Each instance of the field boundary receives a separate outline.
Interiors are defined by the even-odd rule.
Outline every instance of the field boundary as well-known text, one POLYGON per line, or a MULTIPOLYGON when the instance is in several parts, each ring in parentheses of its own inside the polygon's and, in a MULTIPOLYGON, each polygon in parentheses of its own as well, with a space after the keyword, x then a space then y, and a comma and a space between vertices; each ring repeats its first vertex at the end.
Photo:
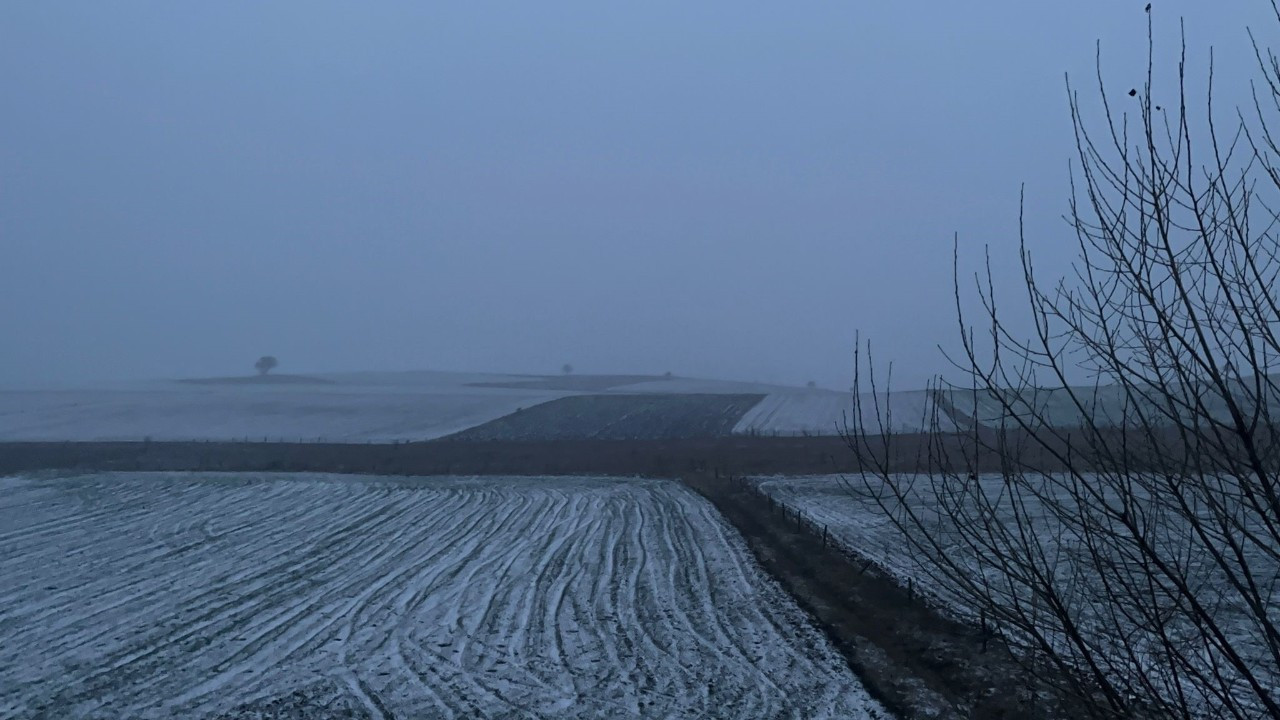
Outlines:
POLYGON ((657 440, 468 441, 446 439, 409 443, 166 442, 0 442, 0 474, 42 470, 125 471, 336 472, 389 475, 640 475, 668 478, 715 467, 727 468, 736 474, 824 474, 853 471, 855 459, 840 437, 760 437, 730 436, 657 440))
POLYGON ((942 615, 920 595, 830 538, 822 526, 757 489, 749 480, 715 471, 685 475, 683 481, 709 500, 744 538, 763 569, 790 593, 832 640, 873 695, 900 718, 969 718, 980 720, 1003 718, 1070 718, 1073 714, 1045 701, 1047 687, 1029 674, 997 640, 977 628, 942 615))
MULTIPOLYGON (((517 475, 580 474, 639 475, 670 477, 717 468, 724 475, 821 475, 859 472, 858 461, 845 439, 838 436, 729 435, 656 439, 624 439, 472 440, 448 438, 416 442, 288 442, 269 439, 234 441, 0 441, 0 474, 40 470, 124 470, 286 472, 337 472, 392 475, 502 474, 517 475)), ((990 450, 973 453, 969 436, 953 435, 935 438, 925 434, 896 435, 881 449, 874 438, 872 450, 895 471, 921 471, 923 453, 942 450, 954 458, 969 457, 963 471, 998 472, 1002 469, 1000 454, 990 450)), ((1024 460, 1031 466, 1051 471, 1059 467, 1053 454, 1032 446, 1024 460)), ((1011 432, 1008 442, 1020 442, 1020 436, 1011 432)))

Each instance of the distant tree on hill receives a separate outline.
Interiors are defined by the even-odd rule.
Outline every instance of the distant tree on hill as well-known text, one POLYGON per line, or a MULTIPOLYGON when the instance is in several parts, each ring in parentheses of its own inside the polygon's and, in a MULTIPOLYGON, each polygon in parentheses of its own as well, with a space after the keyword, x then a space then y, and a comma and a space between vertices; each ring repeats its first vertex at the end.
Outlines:
POLYGON ((806 387, 811 388, 811 389, 816 388, 816 382, 812 380, 811 380, 806 383, 806 387))
POLYGON ((568 375, 573 373, 574 369, 572 365, 567 363, 562 366, 561 370, 563 374, 568 375))
POLYGON ((664 374, 664 378, 665 378, 669 379, 673 377, 673 373, 670 371, 666 371, 664 374))
POLYGON ((259 374, 265 376, 273 369, 278 366, 278 360, 273 356, 263 356, 258 359, 254 366, 257 370, 259 374))

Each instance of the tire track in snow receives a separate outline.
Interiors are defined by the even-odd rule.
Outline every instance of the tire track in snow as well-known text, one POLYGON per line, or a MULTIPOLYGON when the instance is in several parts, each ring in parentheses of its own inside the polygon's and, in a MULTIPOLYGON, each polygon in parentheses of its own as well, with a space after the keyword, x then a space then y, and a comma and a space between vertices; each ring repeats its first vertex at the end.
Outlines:
POLYGON ((839 657, 781 590, 760 573, 744 544, 705 501, 678 484, 666 481, 565 478, 491 478, 373 479, 326 475, 111 474, 58 479, 0 478, 12 501, 0 509, 0 585, 8 602, 0 607, 0 717, 238 717, 237 707, 315 692, 318 702, 341 702, 372 717, 505 717, 592 718, 600 715, 835 718, 883 716, 839 657))

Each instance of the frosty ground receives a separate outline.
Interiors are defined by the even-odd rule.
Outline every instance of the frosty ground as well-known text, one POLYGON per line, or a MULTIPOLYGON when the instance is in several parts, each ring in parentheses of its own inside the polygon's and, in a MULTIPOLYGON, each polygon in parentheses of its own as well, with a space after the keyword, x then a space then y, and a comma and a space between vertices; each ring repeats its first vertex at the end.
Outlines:
POLYGON ((134 474, 0 478, 0 717, 739 717, 855 718, 884 716, 837 653, 784 592, 760 571, 740 538, 707 502, 678 483, 668 481, 546 478, 358 478, 334 475, 134 474))
MULTIPOLYGON (((848 393, 821 389, 679 377, 599 375, 530 376, 423 371, 396 373, 350 373, 258 378, 217 378, 195 381, 162 380, 72 388, 0 389, 0 441, 120 441, 389 442, 434 440, 506 419, 494 428, 479 430, 488 437, 501 430, 501 439, 524 439, 553 430, 562 434, 580 427, 579 436, 592 438, 611 426, 628 433, 627 438, 721 435, 837 435, 847 421, 852 423, 853 399, 848 393), (709 407, 690 422, 683 423, 678 413, 668 413, 657 428, 635 423, 635 416, 649 411, 655 401, 701 397, 709 407), (571 398, 594 399, 617 412, 604 416, 596 409, 583 414, 581 403, 564 404, 568 417, 546 417, 552 410, 518 424, 520 411, 571 398), (595 424, 572 423, 574 417, 594 419, 595 424), (635 401, 635 408, 620 403, 629 397, 635 401), (708 424, 703 417, 715 417, 719 422, 708 424)), ((922 392, 893 393, 885 402, 893 410, 895 429, 915 429, 933 413, 931 396, 922 392)), ((875 405, 866 399, 864 415, 875 405)))
MULTIPOLYGON (((754 485, 776 501, 803 516, 853 554, 876 564, 892 576, 931 597, 935 606, 956 617, 976 619, 977 612, 964 594, 927 562, 921 548, 929 546, 918 528, 899 529, 889 514, 898 512, 890 499, 882 509, 866 490, 877 488, 879 480, 849 475, 755 478, 754 485), (907 533, 918 536, 920 544, 913 544, 907 533)), ((1105 580, 1096 574, 1077 533, 1034 497, 1021 496, 1020 509, 1033 531, 1026 536, 1040 557, 1054 559, 1045 571, 1055 573, 1062 600, 1069 604, 1077 627, 1100 648, 1109 648, 1108 623, 1105 580)), ((1241 604, 1239 596, 1223 591, 1231 582, 1204 552, 1191 552, 1186 522, 1151 523, 1149 531, 1164 553, 1186 553, 1183 567, 1200 602, 1213 608, 1216 620, 1241 655, 1261 668, 1270 666, 1270 649, 1262 639, 1251 609, 1241 604)), ((916 491, 909 496, 909 504, 947 555, 973 579, 985 574, 992 593, 1010 605, 1020 602, 1032 608, 1038 599, 1028 596, 1023 585, 1005 582, 989 558, 980 558, 978 549, 951 532, 929 478, 915 475, 916 491)), ((1242 551, 1253 574, 1273 592, 1280 575, 1280 548, 1248 545, 1242 551)), ((998 519, 1013 524, 1004 477, 998 474, 980 474, 976 479, 990 499, 998 519)), ((1112 556, 1112 583, 1129 558, 1112 556)), ((1065 509, 1071 507, 1071 496, 1061 489, 1053 500, 1065 509)), ((1280 618, 1280 604, 1271 601, 1266 610, 1271 623, 1280 618)), ((1146 506, 1149 517, 1156 517, 1158 503, 1146 506)), ((1219 668, 1217 672, 1229 677, 1230 668, 1219 668)))

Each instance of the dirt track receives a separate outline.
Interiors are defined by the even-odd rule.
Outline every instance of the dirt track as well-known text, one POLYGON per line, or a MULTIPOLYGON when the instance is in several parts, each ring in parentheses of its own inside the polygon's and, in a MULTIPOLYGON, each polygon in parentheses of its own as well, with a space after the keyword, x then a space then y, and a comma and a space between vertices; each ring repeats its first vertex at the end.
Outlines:
MULTIPOLYGON (((710 435, 703 437, 655 439, 600 439, 574 438, 514 441, 444 439, 409 443, 174 442, 0 442, 0 473, 45 469, 285 471, 423 475, 472 474, 531 475, 639 475, 670 478, 691 472, 715 469, 738 476, 848 473, 857 471, 856 457, 842 438, 834 436, 794 436, 710 435)), ((931 441, 928 436, 906 434, 894 437, 888 452, 876 449, 896 470, 913 471, 921 469, 931 441)), ((950 435, 942 441, 950 455, 983 472, 1000 471, 1000 458, 990 450, 972 456, 972 438, 950 435)), ((1026 446, 1024 461, 1045 469, 1060 467, 1053 456, 1012 433, 1011 441, 1026 446)))
POLYGON ((972 720, 1071 718, 1078 716, 1052 699, 1053 691, 1019 665, 997 641, 973 627, 945 617, 916 594, 868 562, 836 544, 820 528, 796 516, 755 489, 750 482, 713 473, 686 474, 684 482, 708 498, 746 540, 761 566, 777 579, 824 628, 875 697, 901 718, 964 718, 972 720))
POLYGON ((125 470, 193 470, 335 472, 419 475, 468 474, 536 475, 567 474, 674 476, 701 468, 719 468, 738 474, 851 472, 853 457, 839 437, 797 438, 713 437, 675 440, 569 440, 534 442, 478 442, 444 441, 398 444, 228 443, 219 442, 171 443, 116 442, 90 443, 0 443, 0 473, 47 469, 125 470))

